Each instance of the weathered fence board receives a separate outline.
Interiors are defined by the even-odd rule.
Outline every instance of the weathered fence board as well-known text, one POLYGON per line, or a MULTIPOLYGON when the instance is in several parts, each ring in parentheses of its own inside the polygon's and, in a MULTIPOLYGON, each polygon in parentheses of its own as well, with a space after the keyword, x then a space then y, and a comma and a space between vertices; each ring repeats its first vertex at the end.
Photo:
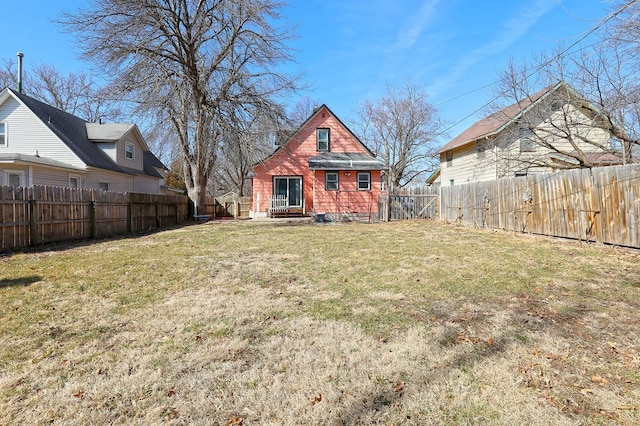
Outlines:
POLYGON ((480 182, 441 188, 440 197, 440 219, 451 222, 460 222, 468 225, 578 239, 640 248, 640 165, 622 166, 571 170, 563 172, 536 175, 485 182, 480 182))
POLYGON ((153 228, 159 228, 182 222, 187 219, 189 208, 188 198, 184 196, 105 192, 98 190, 89 190, 54 187, 35 186, 30 188, 5 187, 0 187, 0 251, 48 243, 88 238, 98 238, 138 232, 153 228))
POLYGON ((9 249, 28 245, 30 236, 29 229, 29 204, 26 193, 24 188, 0 187, 0 248, 5 247, 9 249))
POLYGON ((378 204, 378 214, 380 220, 397 220, 420 219, 427 219, 439 217, 439 186, 433 186, 431 187, 416 187, 402 190, 394 193, 381 195, 378 204))

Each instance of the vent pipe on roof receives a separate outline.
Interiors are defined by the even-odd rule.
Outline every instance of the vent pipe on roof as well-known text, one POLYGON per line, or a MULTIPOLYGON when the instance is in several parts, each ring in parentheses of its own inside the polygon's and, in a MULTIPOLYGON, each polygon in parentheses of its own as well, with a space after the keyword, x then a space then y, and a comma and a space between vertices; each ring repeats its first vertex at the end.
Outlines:
POLYGON ((22 93, 22 60, 24 56, 24 54, 20 52, 17 52, 18 60, 18 93, 22 93))

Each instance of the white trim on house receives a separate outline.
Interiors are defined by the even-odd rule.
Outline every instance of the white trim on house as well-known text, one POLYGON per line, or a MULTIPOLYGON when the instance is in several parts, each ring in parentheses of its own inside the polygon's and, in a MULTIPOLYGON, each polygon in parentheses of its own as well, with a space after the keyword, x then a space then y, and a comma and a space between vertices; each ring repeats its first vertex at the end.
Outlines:
POLYGON ((68 178, 69 182, 69 187, 78 189, 82 188, 82 183, 81 176, 76 174, 69 174, 68 178), (76 183, 74 184, 73 182, 75 179, 76 183))
POLYGON ((25 177, 25 170, 4 169, 3 174, 3 185, 9 186, 20 187, 26 186, 25 177), (18 180, 17 184, 11 182, 12 177, 18 176, 18 180))
POLYGON ((6 120, 1 120, 0 123, 0 147, 4 148, 9 146, 8 145, 8 124, 6 120))
POLYGON ((129 142, 125 142, 125 148, 124 155, 126 159, 131 160, 135 160, 135 146, 133 143, 129 142))
POLYGON ((358 172, 357 175, 357 189, 360 191, 370 191, 371 189, 371 173, 369 172, 358 172), (361 187, 361 183, 365 183, 366 185, 366 189, 365 187, 361 187), (366 179, 362 180, 361 181, 361 176, 366 176, 366 179))

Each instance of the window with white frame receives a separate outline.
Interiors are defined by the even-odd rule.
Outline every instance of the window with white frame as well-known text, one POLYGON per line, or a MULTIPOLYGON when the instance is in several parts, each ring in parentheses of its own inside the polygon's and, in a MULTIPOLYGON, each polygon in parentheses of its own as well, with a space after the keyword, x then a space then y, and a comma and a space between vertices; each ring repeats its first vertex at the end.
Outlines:
POLYGON ((24 183, 24 172, 20 171, 13 171, 9 170, 5 172, 5 184, 12 187, 16 188, 25 186, 24 183))
POLYGON ((339 173, 337 172, 326 172, 325 175, 325 190, 330 191, 335 191, 339 189, 339 173))
POLYGON ((104 191, 108 191, 110 190, 110 186, 109 182, 105 182, 103 181, 99 183, 99 188, 104 191))
POLYGON ((4 122, 0 122, 0 147, 7 146, 7 124, 4 122))
POLYGON ((129 142, 125 143, 125 158, 133 160, 134 158, 134 145, 131 143, 127 143, 129 142))
POLYGON ((69 187, 72 188, 77 189, 81 188, 81 180, 79 175, 69 175, 69 187))
POLYGON ((370 190, 371 188, 371 174, 368 172, 359 172, 357 175, 357 186, 358 190, 370 190))
POLYGON ((330 140, 329 135, 330 133, 328 128, 319 128, 316 130, 317 142, 317 151, 330 151, 330 140))

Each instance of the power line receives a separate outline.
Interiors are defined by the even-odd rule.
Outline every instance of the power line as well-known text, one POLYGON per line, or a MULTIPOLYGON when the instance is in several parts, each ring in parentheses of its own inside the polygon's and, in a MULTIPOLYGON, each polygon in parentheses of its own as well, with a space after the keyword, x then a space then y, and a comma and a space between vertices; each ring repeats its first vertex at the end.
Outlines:
MULTIPOLYGON (((635 0, 607 15, 587 31, 583 35, 570 45, 551 58, 538 65, 519 82, 522 82, 539 72, 545 67, 567 54, 575 47, 592 34, 600 29, 606 24, 632 6, 640 3, 640 0, 635 0)), ((447 132, 469 118, 473 116, 480 111, 486 108, 505 94, 501 92, 486 102, 480 107, 476 109, 469 114, 443 130, 443 134, 447 132)), ((453 101, 493 86, 499 83, 498 80, 488 84, 435 104, 437 106, 453 101)), ((581 50, 597 45, 599 41, 588 46, 582 47, 581 50)))

